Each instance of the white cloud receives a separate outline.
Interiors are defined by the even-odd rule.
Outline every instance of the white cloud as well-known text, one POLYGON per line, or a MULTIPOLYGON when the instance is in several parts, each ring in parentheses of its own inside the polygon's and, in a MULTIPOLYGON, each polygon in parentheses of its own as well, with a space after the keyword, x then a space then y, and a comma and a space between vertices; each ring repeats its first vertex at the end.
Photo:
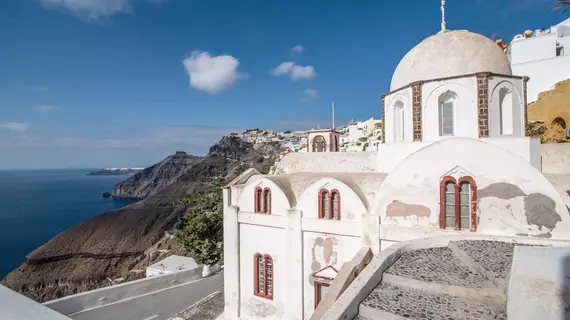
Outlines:
POLYGON ((238 79, 247 77, 247 75, 238 72, 239 60, 230 55, 211 56, 208 52, 193 51, 191 55, 182 62, 190 79, 190 86, 200 90, 205 91, 211 94, 216 94, 234 83, 238 79))
POLYGON ((0 122, 0 129, 8 130, 10 131, 23 132, 27 131, 29 129, 29 125, 24 123, 12 122, 0 122))
POLYGON ((291 47, 291 52, 294 54, 300 54, 304 51, 304 47, 300 45, 297 45, 292 48, 291 47))
POLYGON ((314 67, 309 65, 305 66, 296 65, 294 62, 288 61, 289 62, 284 62, 275 68, 271 70, 271 73, 276 76, 287 75, 293 80, 308 79, 312 79, 317 75, 314 67))
POLYGON ((308 88, 304 90, 304 94, 306 97, 313 98, 317 98, 318 96, 318 91, 314 89, 310 88, 308 88))
POLYGON ((295 65, 295 63, 293 62, 284 62, 277 66, 276 68, 272 69, 271 73, 276 76, 284 75, 289 73, 295 65))
POLYGON ((36 105, 31 108, 39 112, 46 112, 53 111, 60 108, 58 106, 48 105, 36 105))
POLYGON ((90 20, 97 20, 103 17, 107 17, 119 13, 129 12, 131 9, 132 3, 137 2, 146 1, 156 3, 164 2, 162 0, 39 0, 43 5, 49 8, 60 8, 71 12, 83 18, 90 20))

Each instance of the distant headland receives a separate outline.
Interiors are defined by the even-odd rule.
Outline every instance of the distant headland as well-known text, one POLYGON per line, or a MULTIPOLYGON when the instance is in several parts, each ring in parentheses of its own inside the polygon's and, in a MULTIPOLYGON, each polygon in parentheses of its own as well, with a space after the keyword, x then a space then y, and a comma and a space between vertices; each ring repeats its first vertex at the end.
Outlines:
POLYGON ((87 174, 88 175, 100 176, 101 175, 133 175, 145 169, 143 168, 105 168, 105 169, 94 171, 87 174))

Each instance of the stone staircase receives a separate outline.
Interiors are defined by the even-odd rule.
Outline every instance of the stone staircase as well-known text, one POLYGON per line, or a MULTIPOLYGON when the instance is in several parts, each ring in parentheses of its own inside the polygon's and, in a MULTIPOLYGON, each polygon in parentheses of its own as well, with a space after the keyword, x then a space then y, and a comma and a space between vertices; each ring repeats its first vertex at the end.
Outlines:
POLYGON ((451 241, 447 247, 436 247, 405 252, 383 275, 382 281, 359 306, 359 314, 355 319, 366 320, 375 320, 428 319, 439 320, 464 319, 469 320, 506 319, 506 294, 515 244, 496 241, 465 240, 467 241, 451 241))

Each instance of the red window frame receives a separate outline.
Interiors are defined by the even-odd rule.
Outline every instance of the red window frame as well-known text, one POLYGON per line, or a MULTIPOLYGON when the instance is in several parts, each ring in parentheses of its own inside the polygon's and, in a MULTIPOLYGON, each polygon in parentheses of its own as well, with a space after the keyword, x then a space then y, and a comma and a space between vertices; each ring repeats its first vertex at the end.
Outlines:
POLYGON ((254 212, 259 213, 261 213, 263 210, 263 192, 262 188, 258 187, 256 189, 255 187, 254 198, 254 212))
POLYGON ((330 191, 326 189, 320 189, 318 197, 318 215, 319 219, 337 220, 341 220, 341 196, 340 192, 336 189, 330 191), (333 193, 337 195, 338 199, 338 216, 334 219, 333 208, 333 201, 332 197, 333 193), (326 196, 328 199, 328 214, 325 218, 325 214, 323 206, 323 196, 326 196))
POLYGON ((326 287, 330 287, 330 284, 328 283, 317 281, 315 279, 314 284, 314 307, 316 310, 320 302, 319 297, 321 294, 321 288, 322 286, 326 287))
POLYGON ((456 231, 461 231, 460 220, 460 187, 462 183, 466 182, 470 183, 471 193, 471 227, 470 231, 475 232, 477 229, 477 187, 473 178, 469 176, 464 176, 456 180, 454 177, 448 176, 441 179, 440 186, 440 229, 446 229, 445 220, 445 194, 446 184, 450 182, 454 184, 455 196, 455 225, 454 227, 456 231))
POLYGON ((275 279, 274 262, 271 256, 267 254, 256 253, 254 256, 254 296, 261 297, 266 299, 273 300, 274 295, 275 291, 275 279), (271 279, 271 292, 269 295, 267 292, 268 285, 267 276, 267 268, 266 263, 267 259, 271 261, 271 266, 270 264, 272 278, 271 279), (259 291, 259 258, 262 258, 263 276, 263 284, 262 286, 264 291, 259 291))
POLYGON ((256 187, 254 193, 254 212, 257 213, 271 214, 272 206, 271 189, 269 188, 262 189, 261 187, 256 187), (266 200, 266 194, 269 194, 269 203, 267 207, 266 200), (258 195, 260 194, 261 196, 258 195))

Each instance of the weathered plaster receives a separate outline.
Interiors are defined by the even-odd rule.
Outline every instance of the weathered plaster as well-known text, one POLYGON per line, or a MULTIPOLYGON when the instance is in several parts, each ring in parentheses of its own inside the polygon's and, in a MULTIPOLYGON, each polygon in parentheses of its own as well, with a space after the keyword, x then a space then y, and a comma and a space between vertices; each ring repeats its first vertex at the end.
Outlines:
POLYGON ((439 198, 440 192, 439 183, 442 176, 451 172, 460 163, 462 169, 457 175, 471 174, 482 194, 479 196, 477 218, 478 223, 477 232, 488 234, 513 235, 520 233, 527 233, 534 236, 543 234, 550 231, 553 238, 570 238, 570 217, 560 195, 543 175, 535 169, 527 162, 509 152, 484 142, 475 139, 455 138, 442 140, 418 151, 401 162, 385 180, 377 196, 378 201, 371 211, 380 215, 382 224, 393 224, 407 227, 439 229, 439 198), (404 217, 394 214, 394 201, 423 206, 429 209, 430 213, 429 217, 420 217, 411 214, 404 217), (453 151, 454 157, 442 157, 442 155, 453 151), (421 171, 415 170, 421 166, 421 171), (489 153, 495 156, 488 157, 489 153))
POLYGON ((418 217, 423 217, 428 219, 431 214, 430 209, 427 207, 422 205, 408 204, 395 200, 387 206, 386 217, 408 217, 414 215, 418 217))

